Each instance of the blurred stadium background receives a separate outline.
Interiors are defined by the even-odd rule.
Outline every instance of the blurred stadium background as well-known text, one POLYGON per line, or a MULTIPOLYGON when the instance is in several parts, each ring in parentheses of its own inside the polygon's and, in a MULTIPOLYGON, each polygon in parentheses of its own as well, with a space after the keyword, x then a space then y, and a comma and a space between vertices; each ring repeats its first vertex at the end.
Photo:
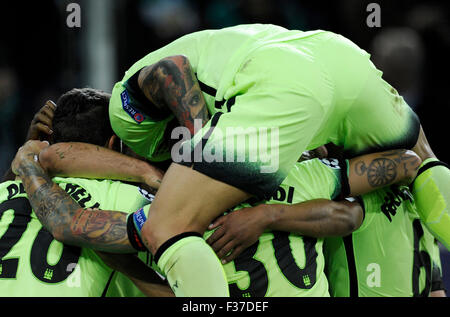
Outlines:
MULTIPOLYGON (((403 96, 420 117, 430 143, 438 157, 449 164, 449 117, 446 111, 449 107, 450 40, 449 4, 444 1, 407 0, 385 1, 347 0, 335 1, 277 0, 86 0, 73 1, 63 0, 42 0, 37 1, 9 1, 2 6, 0 56, 0 175, 5 172, 19 146, 23 143, 28 126, 35 112, 49 99, 56 100, 60 94, 74 87, 94 87, 110 92, 113 85, 133 63, 149 52, 162 46, 184 34, 207 28, 218 28, 245 23, 274 23, 288 28, 305 30, 316 29, 332 30, 349 38, 372 55, 373 62, 384 72, 384 76, 403 96), (81 26, 73 28, 67 26, 67 6, 71 3, 79 3, 81 10, 81 26), (365 21, 370 13, 366 10, 369 3, 378 3, 381 8, 381 27, 369 27, 365 21)), ((450 292, 450 252, 441 249, 444 278, 448 294, 450 292)))

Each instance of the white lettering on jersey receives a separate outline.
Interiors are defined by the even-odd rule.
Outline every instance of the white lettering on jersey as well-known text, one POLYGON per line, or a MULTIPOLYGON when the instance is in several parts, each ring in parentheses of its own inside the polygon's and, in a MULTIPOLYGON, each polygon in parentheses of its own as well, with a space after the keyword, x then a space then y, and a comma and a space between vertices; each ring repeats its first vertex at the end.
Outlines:
POLYGON ((375 287, 380 287, 381 285, 381 269, 379 264, 377 263, 371 263, 367 265, 366 271, 371 273, 367 276, 366 282, 368 287, 372 288, 375 287))
POLYGON ((69 263, 67 266, 66 271, 68 272, 72 272, 67 279, 67 283, 66 281, 68 287, 80 287, 81 285, 81 275, 79 265, 76 263, 69 263))

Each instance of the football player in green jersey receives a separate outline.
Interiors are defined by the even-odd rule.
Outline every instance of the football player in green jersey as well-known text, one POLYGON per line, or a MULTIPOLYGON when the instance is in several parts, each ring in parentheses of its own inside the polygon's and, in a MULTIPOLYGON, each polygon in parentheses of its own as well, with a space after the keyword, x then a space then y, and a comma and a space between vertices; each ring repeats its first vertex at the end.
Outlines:
POLYGON ((431 257, 433 269, 431 275, 431 290, 430 297, 447 297, 447 291, 444 284, 442 270, 442 264, 440 254, 440 249, 439 245, 438 240, 434 239, 434 247, 430 255, 431 257))
MULTIPOLYGON (((330 142, 343 146, 348 156, 396 148, 414 149, 424 161, 424 171, 416 180, 413 191, 421 218, 440 241, 449 246, 450 220, 448 190, 450 170, 434 156, 430 148, 416 148, 416 141, 422 132, 418 118, 395 89, 381 78, 381 72, 370 62, 369 55, 350 41, 336 34, 320 30, 307 32, 288 30, 278 26, 257 24, 236 26, 219 30, 207 30, 186 35, 136 62, 113 89, 110 110, 111 123, 116 133, 136 152, 150 159, 159 160, 168 159, 169 148, 166 141, 167 126, 176 121, 187 128, 191 134, 195 133, 195 119, 199 121, 200 130, 171 154, 175 163, 169 168, 153 205, 149 220, 143 229, 144 243, 160 262, 159 266, 167 272, 170 259, 173 255, 196 271, 215 266, 210 279, 220 279, 223 272, 212 251, 200 237, 211 221, 224 211, 253 196, 267 199, 274 193, 302 152, 330 142), (234 139, 252 137, 256 142, 244 142, 245 146, 234 147, 234 139), (181 257, 176 257, 182 248, 188 248, 192 251, 181 257), (193 199, 200 193, 203 199, 193 199)), ((213 286, 203 285, 204 294, 228 295, 224 281, 213 286)))
MULTIPOLYGON (((206 232, 204 237, 212 246, 220 257, 225 257, 226 262, 232 260, 224 265, 231 296, 238 297, 258 297, 265 296, 302 297, 309 296, 318 297, 329 296, 328 283, 324 271, 324 259, 322 247, 324 237, 346 235, 359 227, 363 218, 363 212, 359 205, 343 201, 333 202, 329 199, 337 199, 342 195, 358 195, 372 187, 368 181, 374 172, 380 177, 391 177, 395 173, 397 177, 389 179, 388 183, 403 181, 407 183, 412 180, 420 163, 418 157, 409 150, 364 156, 361 161, 356 159, 339 163, 336 159, 313 160, 297 163, 270 200, 253 208, 240 206, 215 222, 210 228, 218 230, 206 232), (363 162, 373 170, 362 175, 354 172, 354 164, 363 162), (395 170, 384 171, 381 163, 394 162, 395 170), (238 239, 227 239, 237 234, 243 240, 243 244, 233 244, 238 239), (403 163, 407 163, 408 174, 405 174, 403 163), (349 173, 347 182, 347 169, 349 173)), ((147 218, 151 206, 146 206, 135 215, 137 227, 147 218)), ((179 279, 177 284, 183 283, 179 279)))
MULTIPOLYGON (((297 235, 287 235, 269 232, 262 238, 261 245, 257 250, 250 247, 245 255, 235 263, 225 266, 226 273, 231 285, 232 295, 257 296, 328 296, 327 282, 323 272, 322 239, 308 238, 297 235), (291 249, 294 244, 293 253, 279 252, 272 253, 275 246, 291 249), (291 278, 297 274, 290 274, 296 268, 305 276, 300 280, 291 278), (258 280, 253 273, 252 269, 258 269, 257 276, 270 278, 270 288, 267 279, 258 280), (301 270, 295 261, 307 261, 301 270), (260 261, 254 261, 254 252, 258 252, 260 261), (236 272, 240 267, 241 271, 250 270, 248 274, 236 272), (243 287, 249 283, 249 278, 254 282, 252 286, 243 287), (287 277, 290 282, 286 285, 282 283, 287 277), (267 271, 260 271, 263 267, 268 267, 267 271), (256 264, 255 268, 251 269, 251 263, 256 264), (289 264, 289 269, 285 270, 285 265, 289 264)), ((272 203, 285 199, 287 204, 315 198, 324 198, 323 200, 302 204, 293 204, 291 209, 281 205, 271 205, 272 209, 277 207, 280 212, 291 217, 298 215, 303 216, 296 227, 299 233, 320 237, 331 235, 344 235, 358 226, 362 218, 362 212, 345 202, 333 202, 328 199, 339 194, 341 182, 337 182, 339 171, 337 161, 325 161, 329 166, 321 162, 305 162, 300 164, 286 181, 284 188, 280 188, 280 197, 275 197, 272 203), (300 179, 309 179, 301 185, 300 179)), ((148 214, 149 208, 141 209, 129 218, 129 244, 125 243, 123 238, 117 237, 112 241, 113 234, 105 231, 94 236, 90 233, 91 228, 108 227, 107 211, 103 211, 103 219, 93 219, 94 211, 81 209, 71 201, 64 198, 64 193, 53 186, 44 185, 41 188, 53 197, 58 197, 61 206, 50 206, 48 197, 39 192, 32 201, 43 204, 36 209, 51 213, 41 220, 49 230, 56 232, 64 228, 71 228, 61 235, 68 242, 109 250, 126 252, 128 247, 132 251, 132 246, 143 247, 142 243, 135 233, 139 238, 140 229, 148 214), (104 245, 105 239, 114 244, 104 245)), ((386 153, 367 155, 365 161, 368 166, 373 166, 370 173, 357 175, 353 173, 348 183, 351 189, 351 193, 356 195, 373 188, 375 182, 369 182, 375 174, 383 180, 375 183, 381 186, 407 178, 412 179, 421 160, 411 151, 403 152, 392 158, 386 153), (395 170, 384 171, 384 165, 377 165, 376 162, 392 161, 395 170), (381 155, 380 159, 375 155, 381 155)), ((40 183, 39 176, 28 174, 26 184, 27 190, 35 186, 33 182, 40 183)), ((168 276, 174 289, 185 281, 168 276)), ((284 218, 280 228, 289 224, 288 219, 284 218)), ((200 280, 203 276, 202 271, 195 276, 200 280)), ((110 211, 109 217, 113 217, 115 213, 110 211)), ((43 171, 37 172, 45 176, 43 171)))
MULTIPOLYGON (((70 246, 58 242, 40 223, 32 209, 21 181, 10 180, 0 184, 0 229, 2 233, 0 237, 0 293, 4 296, 135 296, 144 295, 123 274, 108 267, 101 259, 108 260, 109 254, 97 253, 90 249, 70 246)), ((76 103, 61 103, 57 110, 52 102, 48 102, 38 112, 31 123, 27 139, 41 139, 50 138, 55 141, 75 141, 90 142, 99 146, 113 146, 116 140, 107 120, 94 124, 89 132, 82 127, 92 123, 99 116, 104 117, 107 112, 109 96, 91 89, 83 89, 76 103)), ((55 182, 70 195, 70 197, 86 208, 99 208, 114 209, 131 212, 134 208, 149 203, 136 187, 118 182, 89 180, 73 178, 54 178, 55 182)), ((142 278, 146 272, 157 281, 161 281, 143 263, 132 255, 120 260, 128 264, 140 267, 142 278)), ((155 284, 152 289, 157 292, 161 287, 155 284)), ((143 173, 147 170, 143 164, 139 172, 143 173)))
MULTIPOLYGON (((391 186, 362 196, 361 203, 365 212, 364 220, 360 228, 343 238, 338 236, 330 238, 328 234, 325 243, 325 255, 332 296, 358 296, 362 297, 385 296, 435 296, 443 292, 442 277, 439 271, 439 256, 432 235, 421 225, 409 192, 406 187, 391 186)), ((237 258, 243 261, 241 253, 248 245, 252 245, 264 229, 274 227, 273 222, 275 218, 276 228, 290 232, 301 230, 298 223, 307 219, 298 207, 293 204, 291 217, 287 217, 288 210, 286 206, 275 208, 270 205, 262 205, 255 207, 238 210, 218 219, 209 228, 220 228, 207 240, 220 257, 227 261, 237 258), (279 223, 286 224, 280 227, 279 223)), ((377 164, 380 168, 390 161, 381 162, 374 159, 371 165, 357 159, 350 161, 349 178, 362 174, 379 174, 368 171, 377 164)), ((394 160, 399 166, 411 158, 397 151, 384 153, 397 156, 394 160)), ((303 176, 297 188, 315 183, 303 176)), ((386 176, 394 170, 385 169, 386 176)), ((320 176, 314 175, 320 184, 320 176)), ((311 217, 320 213, 311 213, 311 217)), ((285 182, 291 180, 289 175, 285 182)), ((336 184, 339 188, 340 178, 336 184)), ((263 241, 261 236, 260 246, 263 241)), ((263 258, 259 254, 258 259, 263 258)), ((321 175, 326 174, 323 170, 321 175)))
POLYGON ((383 189, 362 196, 365 213, 365 218, 362 226, 349 235, 342 238, 325 238, 325 253, 327 272, 332 296, 343 297, 426 297, 430 296, 432 289, 432 273, 435 269, 434 252, 435 245, 434 238, 422 224, 417 214, 415 205, 407 188, 392 187, 383 189))

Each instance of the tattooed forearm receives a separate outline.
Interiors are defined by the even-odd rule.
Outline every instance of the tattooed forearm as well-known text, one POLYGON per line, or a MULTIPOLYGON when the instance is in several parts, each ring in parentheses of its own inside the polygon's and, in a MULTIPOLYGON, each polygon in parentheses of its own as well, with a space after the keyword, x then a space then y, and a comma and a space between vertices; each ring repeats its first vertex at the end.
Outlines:
POLYGON ((370 164, 367 171, 367 175, 369 184, 374 187, 378 187, 386 185, 394 181, 397 175, 396 168, 396 164, 392 160, 385 158, 379 158, 373 160, 370 164))
POLYGON ((410 171, 411 170, 417 171, 419 169, 421 162, 420 158, 414 152, 407 150, 390 150, 392 151, 384 152, 382 156, 389 157, 396 163, 399 164, 403 163, 404 173, 404 175, 407 175, 410 171))
POLYGON ((365 157, 363 157, 354 164, 354 172, 359 176, 367 175, 367 181, 370 186, 375 188, 380 187, 400 181, 403 179, 408 179, 414 177, 421 163, 420 159, 414 152, 406 150, 393 150, 384 152, 365 157))
POLYGON ((36 215, 44 227, 52 233, 56 239, 65 243, 84 247, 88 247, 102 251, 122 253, 125 252, 135 252, 129 243, 127 236, 126 225, 126 214, 120 212, 84 209, 69 196, 66 192, 53 182, 39 165, 31 162, 23 162, 19 169, 19 175, 22 180, 30 202, 36 215))
POLYGON ((95 248, 104 250, 105 245, 111 245, 111 243, 122 245, 129 245, 127 234, 126 221, 127 217, 125 213, 110 211, 83 209, 78 209, 73 216, 70 225, 70 231, 69 235, 74 235, 81 238, 85 241, 89 241, 90 245, 94 240, 97 245, 97 243, 101 244, 99 248, 95 248))
POLYGON ((201 92, 200 86, 188 60, 185 56, 173 56, 162 60, 150 67, 145 67, 140 75, 140 85, 145 95, 158 107, 167 107, 173 112, 179 123, 188 128, 194 134, 194 119, 200 119, 203 126, 209 119, 205 101, 201 92))

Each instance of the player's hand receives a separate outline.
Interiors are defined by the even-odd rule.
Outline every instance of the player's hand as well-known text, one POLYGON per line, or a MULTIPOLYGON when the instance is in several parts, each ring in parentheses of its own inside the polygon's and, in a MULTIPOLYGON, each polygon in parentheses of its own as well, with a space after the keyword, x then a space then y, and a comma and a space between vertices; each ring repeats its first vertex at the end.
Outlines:
POLYGON ((52 121, 54 116, 54 112, 56 108, 56 104, 52 101, 48 100, 45 104, 35 115, 32 120, 27 134, 26 141, 31 140, 49 140, 49 136, 53 133, 52 128, 52 121))
POLYGON ((262 209, 264 205, 237 210, 219 218, 207 228, 210 230, 217 228, 217 229, 206 241, 213 249, 224 264, 234 260, 238 255, 248 247, 257 242, 259 238, 266 228, 266 222, 263 220, 265 215, 262 209))
POLYGON ((21 170, 24 165, 29 164, 39 164, 38 159, 40 151, 44 149, 49 146, 48 141, 44 141, 30 140, 25 143, 22 147, 20 147, 11 165, 11 168, 14 174, 19 175, 21 170))
POLYGON ((151 192, 156 192, 159 188, 161 184, 164 174, 164 172, 150 164, 147 163, 147 168, 145 172, 144 172, 142 176, 143 180, 142 181, 143 185, 145 185, 149 187, 150 188, 148 188, 143 187, 151 192))

